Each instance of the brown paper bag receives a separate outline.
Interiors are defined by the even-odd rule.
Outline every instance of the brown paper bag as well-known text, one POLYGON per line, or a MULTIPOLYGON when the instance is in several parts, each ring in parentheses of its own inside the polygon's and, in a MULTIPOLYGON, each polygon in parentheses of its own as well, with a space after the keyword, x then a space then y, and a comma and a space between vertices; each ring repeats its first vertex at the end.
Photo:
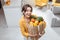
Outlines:
MULTIPOLYGON (((38 34, 38 27, 30 26, 28 28, 28 33, 33 34, 31 35, 38 34)), ((38 37, 30 37, 29 36, 30 40, 38 40, 38 37)))
POLYGON ((44 21, 38 26, 39 28, 39 33, 42 34, 44 32, 46 25, 45 21, 44 21))

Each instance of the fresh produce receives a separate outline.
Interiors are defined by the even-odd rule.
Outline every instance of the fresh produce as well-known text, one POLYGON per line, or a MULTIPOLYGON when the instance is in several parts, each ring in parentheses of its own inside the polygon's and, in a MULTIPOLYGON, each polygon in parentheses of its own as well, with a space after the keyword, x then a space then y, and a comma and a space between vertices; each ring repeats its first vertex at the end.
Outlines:
POLYGON ((31 15, 30 19, 31 18, 30 24, 34 26, 38 26, 41 21, 44 21, 43 17, 38 17, 34 15, 31 15))
POLYGON ((35 22, 35 19, 33 18, 31 18, 31 22, 35 22))
POLYGON ((36 15, 31 15, 30 18, 32 18, 36 19, 37 18, 36 15))
POLYGON ((37 20, 40 21, 38 22, 43 21, 43 17, 37 17, 37 20))

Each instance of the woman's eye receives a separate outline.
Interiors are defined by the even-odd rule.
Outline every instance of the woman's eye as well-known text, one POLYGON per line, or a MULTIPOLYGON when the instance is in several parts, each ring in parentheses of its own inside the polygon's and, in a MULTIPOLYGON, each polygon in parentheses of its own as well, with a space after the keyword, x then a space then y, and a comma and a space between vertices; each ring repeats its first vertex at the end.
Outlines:
POLYGON ((31 10, 26 10, 29 11, 31 10))

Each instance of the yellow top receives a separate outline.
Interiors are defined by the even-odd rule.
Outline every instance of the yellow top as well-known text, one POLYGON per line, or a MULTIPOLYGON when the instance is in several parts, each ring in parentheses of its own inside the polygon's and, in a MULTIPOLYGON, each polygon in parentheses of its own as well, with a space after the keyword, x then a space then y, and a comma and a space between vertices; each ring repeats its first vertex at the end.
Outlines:
POLYGON ((19 19, 19 24, 21 31, 24 36, 28 37, 28 28, 26 27, 26 23, 24 19, 24 15, 21 19, 20 21, 19 19))
POLYGON ((56 6, 60 6, 60 3, 56 3, 56 0, 52 0, 53 5, 56 6))

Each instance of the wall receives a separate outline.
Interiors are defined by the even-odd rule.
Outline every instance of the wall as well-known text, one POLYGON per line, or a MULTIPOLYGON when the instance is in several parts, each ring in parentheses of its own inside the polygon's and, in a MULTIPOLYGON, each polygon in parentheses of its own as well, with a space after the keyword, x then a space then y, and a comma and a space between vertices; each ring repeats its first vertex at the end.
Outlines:
POLYGON ((35 0, 22 0, 22 6, 25 4, 30 4, 31 6, 35 6, 35 0))

